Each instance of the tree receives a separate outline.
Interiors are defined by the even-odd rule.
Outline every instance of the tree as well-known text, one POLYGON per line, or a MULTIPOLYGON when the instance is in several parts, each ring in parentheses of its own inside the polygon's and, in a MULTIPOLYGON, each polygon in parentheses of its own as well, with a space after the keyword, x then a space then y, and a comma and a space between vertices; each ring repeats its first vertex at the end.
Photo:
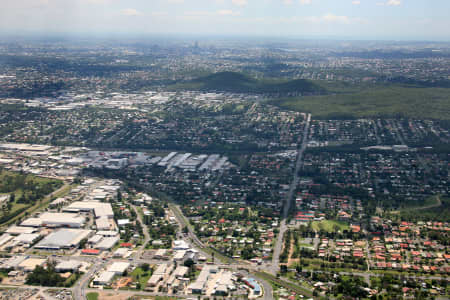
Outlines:
POLYGON ((188 259, 184 262, 184 266, 188 267, 189 268, 190 268, 196 263, 191 259, 190 258, 188 259))
POLYGON ((141 265, 141 269, 145 272, 147 272, 149 269, 149 264, 147 263, 145 263, 141 265))
POLYGON ((86 239, 82 239, 79 244, 79 249, 81 249, 85 248, 86 242, 87 244, 87 239, 85 238, 86 239))

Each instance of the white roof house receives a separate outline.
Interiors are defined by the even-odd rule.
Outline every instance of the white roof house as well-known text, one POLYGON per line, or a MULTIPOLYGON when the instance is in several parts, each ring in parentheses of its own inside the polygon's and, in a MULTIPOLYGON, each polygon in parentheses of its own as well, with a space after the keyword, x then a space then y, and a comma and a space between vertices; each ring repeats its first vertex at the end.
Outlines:
POLYGON ((113 272, 105 271, 101 273, 96 277, 94 278, 93 283, 96 285, 107 285, 111 283, 113 279, 116 274, 113 272))
POLYGON ((67 261, 62 261, 58 263, 55 267, 55 271, 58 272, 65 272, 69 271, 73 272, 78 270, 82 264, 80 261, 74 260, 65 260, 67 261))
POLYGON ((188 244, 183 240, 175 240, 173 243, 173 250, 188 250, 190 248, 188 244))
POLYGON ((114 246, 119 240, 119 236, 115 236, 117 237, 106 237, 102 239, 99 243, 95 245, 95 248, 101 250, 109 250, 114 247, 114 246))
POLYGON ((127 248, 119 248, 113 253, 113 257, 118 257, 122 258, 128 255, 129 251, 129 249, 127 248))
POLYGON ((107 269, 108 272, 112 272, 116 274, 117 275, 121 275, 130 267, 130 263, 126 262, 114 262, 114 263, 110 265, 107 269))

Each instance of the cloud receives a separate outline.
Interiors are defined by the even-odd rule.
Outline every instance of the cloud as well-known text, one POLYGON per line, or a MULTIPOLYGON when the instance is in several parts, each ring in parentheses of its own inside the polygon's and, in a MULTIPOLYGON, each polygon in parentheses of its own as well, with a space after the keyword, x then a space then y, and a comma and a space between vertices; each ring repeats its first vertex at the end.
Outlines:
POLYGON ((218 13, 216 14, 223 16, 236 16, 240 15, 240 12, 235 11, 231 10, 220 10, 216 12, 218 13))
POLYGON ((400 0, 389 0, 385 2, 377 2, 376 5, 381 6, 398 6, 402 4, 402 1, 400 0))
POLYGON ((126 8, 128 9, 123 9, 121 12, 122 15, 129 16, 137 16, 142 15, 142 13, 135 9, 131 8, 126 8))
POLYGON ((359 18, 351 18, 347 16, 341 16, 330 13, 329 13, 322 16, 310 16, 302 19, 305 21, 309 23, 326 23, 345 24, 358 23, 362 23, 365 21, 359 18))
POLYGON ((391 6, 397 6, 401 5, 401 0, 388 0, 386 3, 386 5, 391 6))
POLYGON ((244 6, 248 4, 248 0, 232 0, 232 3, 235 5, 240 6, 244 6))
POLYGON ((166 0, 170 3, 175 4, 179 4, 184 3, 184 0, 166 0))
POLYGON ((330 23, 338 23, 349 24, 350 22, 350 18, 347 16, 340 16, 332 14, 327 14, 323 16, 322 17, 322 18, 325 22, 330 23))
POLYGON ((185 11, 184 14, 186 16, 197 16, 195 17, 202 16, 211 16, 213 13, 209 11, 204 11, 198 10, 200 11, 185 11))
POLYGON ((285 5, 289 5, 293 4, 293 0, 283 0, 283 2, 285 5))
POLYGON ((109 4, 114 0, 81 0, 89 4, 102 5, 109 4))
POLYGON ((301 5, 308 5, 312 4, 312 0, 301 0, 299 1, 301 5))
POLYGON ((151 12, 150 15, 156 17, 162 16, 166 16, 169 15, 168 12, 164 11, 153 11, 155 12, 151 12))
POLYGON ((215 12, 209 11, 205 11, 201 10, 197 11, 188 11, 184 12, 184 15, 188 17, 203 17, 222 16, 239 16, 241 13, 239 11, 235 11, 226 9, 222 10, 219 10, 215 12))
POLYGON ((355 5, 359 5, 362 3, 358 0, 356 0, 351 2, 353 3, 351 4, 355 5))

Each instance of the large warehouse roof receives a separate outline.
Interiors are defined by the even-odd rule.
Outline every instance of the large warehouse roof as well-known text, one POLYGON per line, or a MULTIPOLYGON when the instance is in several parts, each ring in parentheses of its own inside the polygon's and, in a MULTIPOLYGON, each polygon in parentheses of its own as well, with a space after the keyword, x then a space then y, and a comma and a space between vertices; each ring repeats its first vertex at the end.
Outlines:
POLYGON ((84 239, 89 237, 91 230, 75 229, 61 229, 51 233, 47 236, 35 246, 35 248, 52 249, 68 248, 76 246, 80 243, 80 241, 84 239))
POLYGON ((21 223, 22 226, 29 226, 33 227, 46 226, 51 227, 60 226, 77 227, 81 227, 84 223, 86 219, 82 216, 78 215, 69 213, 55 213, 45 212, 47 213, 42 213, 39 217, 35 218, 30 218, 21 223))
POLYGON ((13 225, 14 226, 10 226, 5 232, 13 235, 18 235, 24 233, 32 233, 37 230, 36 229, 28 227, 19 226, 13 225))
POLYGON ((74 212, 83 211, 94 211, 95 215, 97 218, 104 217, 113 217, 113 211, 110 203, 101 202, 95 201, 77 201, 72 203, 63 210, 68 211, 74 212))

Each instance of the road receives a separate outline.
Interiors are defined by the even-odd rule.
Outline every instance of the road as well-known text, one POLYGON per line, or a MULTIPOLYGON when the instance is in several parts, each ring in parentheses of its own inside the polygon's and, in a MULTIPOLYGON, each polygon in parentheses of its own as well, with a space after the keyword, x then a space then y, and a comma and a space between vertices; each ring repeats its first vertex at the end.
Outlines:
POLYGON ((293 179, 288 192, 286 196, 282 214, 282 219, 280 223, 280 227, 273 253, 272 261, 272 265, 270 267, 270 273, 275 275, 279 269, 279 258, 283 244, 283 237, 287 229, 286 221, 293 201, 293 197, 298 183, 299 178, 298 173, 303 164, 303 155, 307 145, 308 140, 308 136, 311 118, 311 114, 308 114, 301 139, 301 144, 298 153, 294 172, 293 179))
MULTIPOLYGON (((336 274, 347 276, 359 276, 364 278, 366 282, 370 285, 370 277, 381 277, 385 275, 386 274, 381 273, 363 272, 334 272, 330 271, 314 270, 307 270, 315 273, 319 273, 336 274)), ((444 276, 419 276, 404 274, 400 274, 399 276, 407 278, 425 280, 442 280, 447 278, 444 276)))
POLYGON ((108 263, 111 263, 108 261, 103 261, 99 259, 98 259, 94 265, 80 278, 72 289, 73 291, 74 299, 86 299, 86 290, 87 286, 89 283, 91 278, 94 274, 100 270, 108 263))
POLYGON ((200 248, 204 248, 204 244, 198 238, 194 232, 191 226, 186 219, 180 209, 177 205, 170 204, 169 206, 174 214, 177 220, 180 225, 180 230, 185 227, 189 228, 188 229, 188 236, 193 242, 196 246, 200 248))
POLYGON ((424 210, 432 208, 439 207, 442 205, 442 202, 439 195, 437 195, 436 198, 437 202, 434 204, 429 205, 416 208, 413 209, 415 210, 424 210))
POLYGON ((149 230, 148 229, 147 225, 143 222, 142 217, 142 216, 137 209, 135 205, 131 205, 132 208, 136 214, 138 222, 141 224, 144 236, 144 240, 143 243, 138 250, 134 256, 138 258, 141 257, 142 253, 145 249, 146 246, 150 240, 149 230))

